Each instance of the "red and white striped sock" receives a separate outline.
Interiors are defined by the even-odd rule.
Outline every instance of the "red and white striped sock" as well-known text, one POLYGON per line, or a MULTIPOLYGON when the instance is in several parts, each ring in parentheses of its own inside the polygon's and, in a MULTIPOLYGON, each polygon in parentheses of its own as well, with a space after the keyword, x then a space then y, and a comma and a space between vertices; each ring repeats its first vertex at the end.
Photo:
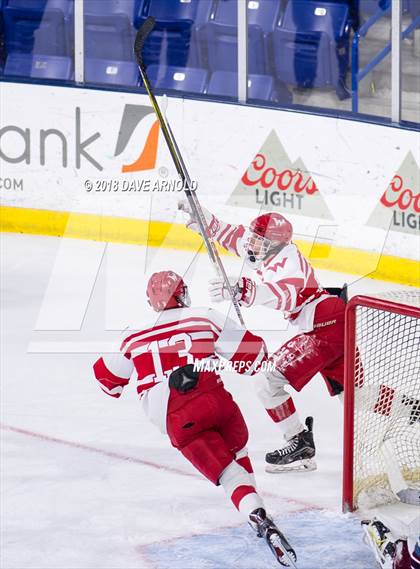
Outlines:
POLYGON ((235 459, 238 464, 243 467, 250 476, 250 479, 256 488, 256 481, 251 461, 248 455, 248 451, 245 446, 242 450, 237 453, 235 459))
POLYGON ((244 517, 248 521, 249 514, 255 509, 264 507, 263 502, 256 490, 253 480, 253 474, 248 473, 235 459, 223 472, 219 480, 222 486, 236 508, 244 517))

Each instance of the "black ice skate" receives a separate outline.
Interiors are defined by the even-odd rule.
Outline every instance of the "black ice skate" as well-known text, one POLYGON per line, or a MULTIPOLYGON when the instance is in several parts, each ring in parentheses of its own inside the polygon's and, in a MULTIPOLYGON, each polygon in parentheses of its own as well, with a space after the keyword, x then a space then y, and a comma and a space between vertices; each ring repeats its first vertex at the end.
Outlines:
POLYGON ((279 564, 285 567, 289 567, 297 569, 296 561, 297 557, 295 552, 281 531, 277 527, 273 521, 269 518, 263 508, 258 508, 249 514, 249 523, 252 528, 257 534, 257 536, 265 539, 267 543, 279 564))
POLYGON ((307 470, 316 470, 317 466, 314 459, 315 453, 315 446, 313 438, 313 418, 308 416, 305 422, 307 429, 305 429, 290 439, 286 445, 282 448, 266 454, 266 471, 270 473, 274 473, 290 471, 307 470))

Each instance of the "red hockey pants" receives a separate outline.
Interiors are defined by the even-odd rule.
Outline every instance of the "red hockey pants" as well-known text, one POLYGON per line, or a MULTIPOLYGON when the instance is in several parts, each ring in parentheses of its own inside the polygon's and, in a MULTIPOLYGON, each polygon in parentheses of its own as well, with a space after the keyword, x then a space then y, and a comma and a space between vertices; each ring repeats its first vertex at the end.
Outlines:
MULTIPOLYGON (((245 447, 248 439, 248 430, 241 412, 231 395, 220 385, 208 391, 199 392, 192 398, 172 390, 168 405, 167 426, 168 434, 172 444, 209 480, 217 485, 220 476, 224 469, 234 460, 236 453, 245 447), (184 396, 185 404, 181 402, 184 396)), ((196 389, 200 390, 200 383, 196 389)))
POLYGON ((332 296, 318 304, 315 310, 314 323, 314 329, 309 332, 297 335, 284 344, 272 357, 277 369, 293 387, 296 391, 300 391, 316 373, 320 372, 326 382, 329 392, 333 395, 339 391, 344 384, 344 321, 345 305, 344 301, 337 297, 332 296))

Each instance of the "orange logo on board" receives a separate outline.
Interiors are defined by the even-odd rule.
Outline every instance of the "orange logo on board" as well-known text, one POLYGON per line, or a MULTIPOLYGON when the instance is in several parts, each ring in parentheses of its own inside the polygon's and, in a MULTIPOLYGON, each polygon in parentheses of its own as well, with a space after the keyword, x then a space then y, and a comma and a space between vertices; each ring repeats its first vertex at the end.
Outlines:
MULTIPOLYGON (((155 113, 149 106, 125 104, 118 135, 117 143, 114 156, 119 156, 127 147, 136 128, 146 116, 155 113)), ((156 119, 150 129, 144 146, 140 151, 138 158, 133 163, 122 165, 121 171, 125 173, 142 171, 154 169, 156 165, 160 125, 156 119)))

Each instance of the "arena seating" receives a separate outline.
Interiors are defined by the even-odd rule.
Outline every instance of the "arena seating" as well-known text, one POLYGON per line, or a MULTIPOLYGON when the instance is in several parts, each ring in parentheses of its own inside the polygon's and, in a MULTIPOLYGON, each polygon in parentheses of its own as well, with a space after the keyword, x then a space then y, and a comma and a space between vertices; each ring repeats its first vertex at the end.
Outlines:
POLYGON ((190 66, 195 67, 199 66, 198 56, 196 52, 197 48, 196 34, 202 24, 211 19, 214 0, 192 0, 188 2, 180 0, 173 0, 169 3, 165 0, 143 0, 140 7, 135 23, 136 27, 140 27, 147 17, 151 15, 156 18, 156 25, 154 30, 144 47, 144 59, 147 64, 159 64, 167 66, 190 66))
POLYGON ((349 8, 345 3, 323 2, 318 2, 310 0, 289 0, 284 15, 282 23, 273 33, 273 41, 275 57, 275 67, 277 76, 286 83, 309 88, 323 87, 331 85, 336 87, 339 95, 344 96, 340 89, 343 84, 349 61, 349 8))
POLYGON ((4 73, 5 76, 18 77, 29 77, 37 79, 62 80, 68 80, 72 79, 72 61, 71 57, 47 55, 35 55, 23 53, 11 53, 7 58, 4 73))
POLYGON ((85 14, 102 16, 104 15, 125 14, 131 23, 133 23, 138 9, 139 4, 138 0, 84 0, 84 10, 85 14))
POLYGON ((67 56, 71 55, 72 19, 74 4, 74 0, 2 0, 1 6, 4 25, 4 41, 6 53, 30 53, 46 55, 67 56))
MULTIPOLYGON (((151 82, 156 89, 171 90, 199 94, 206 94, 223 97, 236 98, 237 94, 237 73, 228 71, 215 71, 210 77, 207 69, 152 65, 148 69, 148 75, 151 82)), ((259 75, 251 74, 248 81, 249 91, 249 99, 286 104, 292 104, 292 95, 283 85, 279 87, 273 77, 269 75, 259 75)))
MULTIPOLYGON (((199 60, 200 66, 208 66, 210 70, 237 70, 237 0, 220 0, 213 4, 212 19, 198 31, 199 60)), ((271 71, 272 54, 270 37, 280 18, 282 2, 278 0, 267 0, 262 1, 250 0, 248 4, 248 33, 250 45, 249 51, 250 57, 250 71, 256 73, 263 73, 271 71)))
MULTIPOLYGON (((208 54, 208 67, 212 72, 218 70, 233 71, 237 69, 237 28, 234 26, 230 26, 214 23, 208 23, 203 28, 201 34, 201 42, 205 44, 205 48, 208 54)), ((264 74, 266 70, 266 62, 264 42, 264 36, 262 30, 259 26, 250 25, 248 28, 248 67, 250 73, 257 73, 264 74)))
POLYGON ((8 4, 3 10, 5 29, 5 41, 7 53, 33 53, 47 55, 58 55, 62 56, 69 55, 69 44, 65 16, 61 9, 49 9, 43 12, 39 10, 33 10, 31 9, 23 10, 8 4))
POLYGON ((85 0, 84 9, 85 35, 85 54, 86 80, 99 84, 101 76, 104 84, 108 84, 133 86, 138 84, 138 72, 133 66, 132 48, 135 31, 133 27, 133 23, 138 7, 138 0, 85 0))
POLYGON ((166 0, 142 0, 138 6, 138 11, 135 24, 138 28, 146 18, 151 15, 156 19, 157 24, 164 24, 168 22, 190 23, 190 25, 193 23, 197 25, 206 22, 210 19, 215 4, 214 0, 192 0, 188 1, 182 0, 172 0, 169 2, 166 0))
MULTIPOLYGON (((282 2, 278 0, 248 0, 247 9, 248 25, 260 27, 266 37, 271 33, 280 22, 282 11, 282 2)), ((214 16, 214 22, 225 25, 230 25, 237 26, 237 4, 236 0, 223 0, 215 3, 214 16)))
POLYGON ((204 69, 187 68, 183 67, 151 65, 147 69, 149 78, 154 87, 161 89, 167 89, 193 93, 205 94, 208 80, 208 71, 204 69))
MULTIPOLYGON (((282 2, 278 0, 248 0, 247 7, 248 24, 253 26, 255 25, 260 27, 266 36, 272 32, 279 23, 282 11, 282 2)), ((237 0, 222 0, 214 4, 214 22, 225 25, 230 25, 237 26, 237 0)))
POLYGON ((108 59, 85 58, 85 81, 89 83, 126 86, 136 87, 139 83, 139 73, 137 65, 133 62, 127 61, 120 61, 108 59))
MULTIPOLYGON (((209 88, 213 88, 218 77, 226 79, 224 90, 228 96, 236 80, 237 60, 237 0, 85 0, 85 32, 86 78, 88 82, 133 86, 138 85, 138 75, 133 63, 132 47, 135 31, 150 14, 156 18, 156 26, 144 47, 144 60, 156 79, 167 90, 171 81, 173 90, 182 90, 184 84, 192 92, 202 93, 211 76, 209 88), (218 76, 216 72, 232 72, 234 75, 218 76), (156 64, 165 68, 156 75, 155 68, 156 64)), ((347 0, 247 0, 248 13, 249 71, 251 75, 270 77, 275 88, 282 82, 308 88, 331 86, 338 88, 343 84, 348 65, 348 42, 349 16, 347 0)), ((73 53, 73 16, 74 0, 0 0, 3 7, 6 52, 71 57, 73 53)), ((269 79, 263 79, 250 89, 268 89, 269 79)), ((28 70, 28 63, 22 59, 22 66, 28 70)), ((262 99, 271 100, 265 91, 262 99)), ((377 0, 359 0, 368 3, 377 0)), ((20 63, 15 59, 14 66, 20 63)))
POLYGON ((85 27, 85 57, 90 58, 111 59, 123 61, 133 61, 133 49, 134 35, 132 27, 128 17, 124 14, 117 13, 113 15, 85 15, 84 21, 85 27))
MULTIPOLYGON (((279 103, 287 105, 292 103, 292 95, 284 85, 276 85, 274 78, 270 75, 262 75, 250 74, 248 77, 248 98, 251 100, 256 100, 268 102, 279 103)), ((237 98, 238 80, 236 72, 222 71, 215 71, 211 76, 207 91, 209 95, 221 96, 237 98)))
POLYGON ((52 9, 61 10, 65 16, 69 15, 73 8, 73 0, 3 0, 4 6, 15 8, 24 11, 33 11, 33 10, 41 12, 52 9))

